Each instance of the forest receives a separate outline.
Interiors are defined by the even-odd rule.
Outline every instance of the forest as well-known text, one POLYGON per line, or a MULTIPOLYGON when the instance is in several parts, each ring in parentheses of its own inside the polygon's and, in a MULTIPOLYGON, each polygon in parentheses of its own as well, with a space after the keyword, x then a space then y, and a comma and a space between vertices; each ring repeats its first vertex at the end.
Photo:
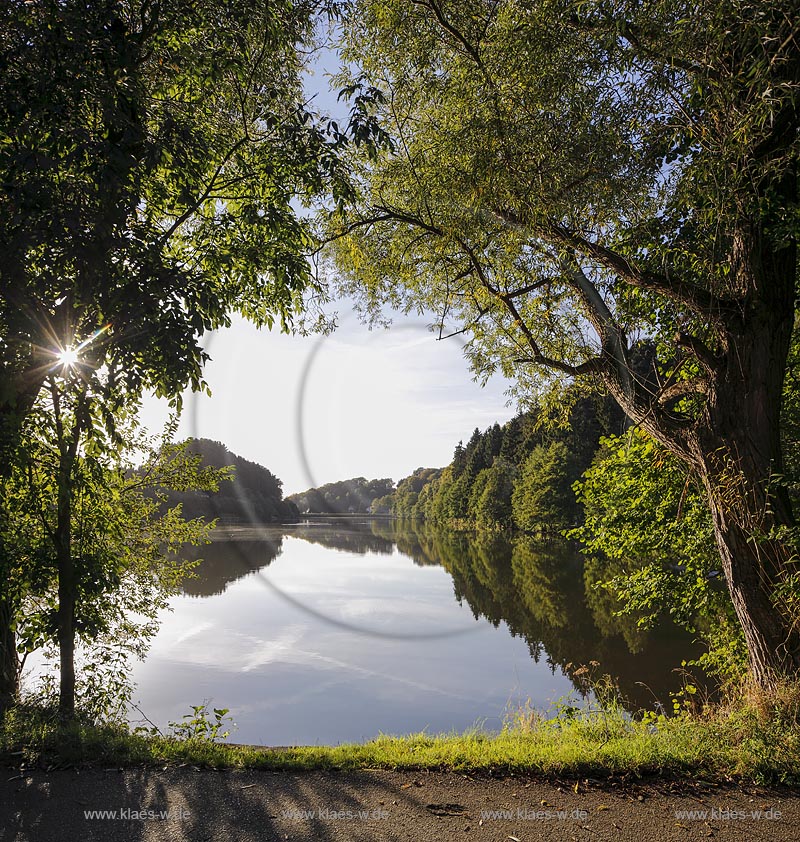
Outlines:
POLYGON ((286 499, 295 505, 301 513, 343 513, 350 514, 370 512, 374 500, 389 494, 395 485, 391 478, 368 480, 362 477, 330 483, 290 496, 286 499))
MULTIPOLYGON (((797 695, 800 678, 800 341, 798 252, 800 133, 800 50, 797 0, 525 0, 362 0, 264 3, 253 0, 7 0, 0 9, 0 606, 0 712, 25 723, 24 667, 40 656, 53 667, 32 700, 62 725, 122 719, 131 697, 128 663, 146 655, 159 623, 212 537, 213 522, 298 520, 300 513, 373 513, 426 522, 457 536, 498 533, 579 541, 597 588, 612 595, 618 611, 645 625, 661 612, 709 639, 708 669, 724 679, 737 703, 797 695), (242 322, 309 341, 336 330, 342 307, 354 310, 366 328, 422 316, 434 341, 459 343, 476 382, 503 375, 521 412, 506 425, 475 430, 446 466, 421 467, 398 483, 359 477, 287 497, 275 475, 210 440, 179 441, 181 414, 191 394, 209 394, 210 336, 242 322), (160 432, 142 429, 142 406, 160 400, 170 416, 160 432)), ((776 732, 797 735, 797 702, 769 721, 776 732)), ((488 596, 463 584, 481 606, 488 596)), ((759 723, 764 704, 746 709, 759 723)))
POLYGON ((298 511, 291 501, 283 498, 282 482, 265 467, 230 452, 225 445, 207 439, 196 438, 185 441, 186 452, 192 456, 199 456, 202 468, 228 469, 226 480, 220 484, 216 491, 169 491, 163 504, 167 509, 180 505, 183 517, 192 520, 196 519, 215 520, 222 524, 264 524, 272 522, 290 522, 297 519, 298 511))

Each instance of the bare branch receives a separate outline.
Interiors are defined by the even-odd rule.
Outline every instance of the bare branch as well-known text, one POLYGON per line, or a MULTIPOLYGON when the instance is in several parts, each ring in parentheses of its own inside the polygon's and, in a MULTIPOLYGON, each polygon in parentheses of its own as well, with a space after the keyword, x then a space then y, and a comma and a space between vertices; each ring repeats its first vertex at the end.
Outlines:
POLYGON ((573 265, 563 267, 574 289, 578 292, 590 320, 600 336, 603 350, 613 362, 619 384, 630 400, 634 402, 634 385, 629 367, 627 341, 623 330, 598 290, 585 274, 573 255, 573 265))
POLYGON ((553 282, 551 278, 546 278, 524 286, 510 292, 504 293, 505 297, 511 300, 537 290, 553 282))
POLYGON ((556 222, 546 226, 529 226, 513 212, 507 209, 494 209, 495 216, 505 224, 551 244, 565 246, 599 262, 603 267, 612 271, 622 280, 633 287, 660 292, 672 300, 687 306, 699 315, 724 328, 730 319, 738 316, 739 310, 735 301, 721 298, 694 284, 675 277, 670 274, 663 274, 641 269, 632 264, 629 259, 608 247, 588 239, 556 222))
POLYGON ((718 298, 701 287, 666 274, 656 273, 636 267, 625 257, 611 249, 598 243, 590 241, 562 226, 554 225, 551 230, 557 239, 587 256, 595 259, 627 283, 635 287, 660 292, 678 302, 686 305, 699 314, 723 326, 726 322, 724 316, 731 306, 731 302, 718 298))
POLYGON ((483 66, 478 49, 468 41, 466 37, 452 24, 446 18, 439 4, 436 0, 411 0, 416 5, 425 8, 430 9, 433 13, 441 27, 447 32, 463 47, 479 68, 483 66))
POLYGON ((604 360, 600 357, 595 357, 577 365, 572 365, 559 360, 546 357, 540 353, 530 357, 524 357, 516 358, 512 361, 519 364, 535 364, 556 370, 569 376, 576 377, 588 375, 600 375, 607 366, 604 360))

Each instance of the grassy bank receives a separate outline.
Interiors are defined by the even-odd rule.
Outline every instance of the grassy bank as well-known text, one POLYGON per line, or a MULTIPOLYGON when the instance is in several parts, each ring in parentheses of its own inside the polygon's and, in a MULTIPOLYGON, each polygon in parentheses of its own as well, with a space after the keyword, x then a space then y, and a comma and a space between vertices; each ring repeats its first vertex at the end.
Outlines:
POLYGON ((121 725, 59 724, 53 713, 34 707, 20 707, 7 714, 0 736, 0 758, 5 764, 56 767, 88 763, 108 765, 188 763, 200 766, 276 770, 345 769, 383 768, 409 770, 426 769, 484 772, 520 772, 569 776, 620 773, 681 775, 688 773, 775 783, 800 784, 800 724, 796 691, 781 698, 740 699, 735 704, 669 718, 650 716, 634 722, 619 709, 573 711, 554 719, 529 713, 516 717, 504 731, 492 734, 479 731, 435 736, 421 734, 402 737, 383 736, 364 744, 273 749, 222 744, 196 738, 183 739, 136 734, 121 725))

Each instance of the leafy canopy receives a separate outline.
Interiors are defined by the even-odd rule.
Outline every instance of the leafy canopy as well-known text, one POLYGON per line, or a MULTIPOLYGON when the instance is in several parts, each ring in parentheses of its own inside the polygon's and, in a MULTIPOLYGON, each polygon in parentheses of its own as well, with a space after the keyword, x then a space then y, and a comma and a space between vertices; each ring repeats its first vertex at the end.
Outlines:
POLYGON ((521 391, 560 387, 565 378, 601 377, 629 414, 674 449, 688 453, 688 432, 703 410, 748 301, 769 298, 778 318, 791 319, 792 304, 780 284, 764 289, 753 262, 764 259, 763 271, 795 273, 792 246, 798 211, 792 175, 797 158, 798 59, 794 2, 647 0, 609 2, 554 0, 527 2, 361 0, 347 19, 343 56, 387 95, 378 119, 394 140, 394 151, 359 162, 361 190, 357 207, 330 220, 329 230, 344 289, 360 296, 365 312, 375 315, 385 306, 433 311, 438 335, 464 331, 473 367, 484 376, 500 368, 521 391), (632 350, 643 337, 657 341, 660 384, 645 384, 631 369, 632 350))
MULTIPOLYGON (((0 244, 4 257, 0 271, 0 399, 13 405, 16 393, 36 394, 57 352, 93 338, 80 353, 96 367, 112 357, 131 391, 146 386, 173 398, 188 385, 199 389, 205 355, 198 341, 203 332, 228 324, 230 312, 239 312, 260 325, 288 327, 302 310, 305 293, 316 290, 308 257, 312 237, 298 209, 323 193, 338 201, 349 194, 348 178, 338 159, 346 134, 308 111, 300 84, 304 52, 311 49, 315 4, 282 0, 266 4, 247 0, 107 0, 88 4, 74 0, 10 0, 0 14, 0 244)), ((350 127, 354 133, 360 125, 356 107, 350 127)))

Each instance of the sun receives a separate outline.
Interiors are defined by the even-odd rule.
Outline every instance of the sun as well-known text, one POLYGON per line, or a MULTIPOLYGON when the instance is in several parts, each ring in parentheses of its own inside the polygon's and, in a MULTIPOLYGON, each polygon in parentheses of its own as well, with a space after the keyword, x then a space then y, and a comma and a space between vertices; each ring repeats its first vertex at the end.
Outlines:
POLYGON ((78 361, 78 351, 68 346, 58 355, 58 362, 65 367, 73 367, 78 361))

